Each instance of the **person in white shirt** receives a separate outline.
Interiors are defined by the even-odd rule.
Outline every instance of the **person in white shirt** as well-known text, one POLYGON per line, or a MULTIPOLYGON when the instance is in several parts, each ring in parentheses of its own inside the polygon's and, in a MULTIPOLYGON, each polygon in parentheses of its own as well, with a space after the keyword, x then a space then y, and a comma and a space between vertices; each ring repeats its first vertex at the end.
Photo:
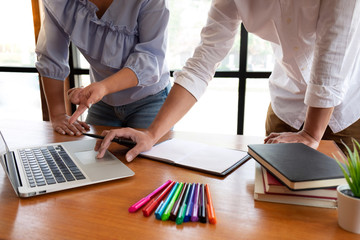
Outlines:
POLYGON ((129 162, 140 153, 151 148, 196 102, 204 92, 217 67, 232 47, 234 39, 242 22, 247 30, 270 42, 273 47, 276 63, 269 80, 269 86, 271 97, 271 104, 267 121, 267 131, 269 135, 265 138, 264 143, 301 142, 316 149, 326 130, 339 143, 341 139, 346 143, 350 143, 351 136, 360 141, 360 108, 358 104, 360 100, 360 66, 360 46, 357 41, 360 37, 360 3, 355 0, 291 0, 287 1, 275 0, 213 0, 208 16, 207 23, 201 33, 201 43, 195 50, 193 57, 188 60, 182 70, 175 73, 175 83, 165 103, 150 127, 144 131, 138 131, 134 129, 118 129, 104 132, 105 138, 96 145, 95 150, 99 151, 98 155, 100 159, 114 137, 127 137, 137 142, 136 146, 127 152, 126 158, 129 162), (274 126, 273 122, 288 126, 289 131, 276 133, 272 130, 287 128, 274 126))

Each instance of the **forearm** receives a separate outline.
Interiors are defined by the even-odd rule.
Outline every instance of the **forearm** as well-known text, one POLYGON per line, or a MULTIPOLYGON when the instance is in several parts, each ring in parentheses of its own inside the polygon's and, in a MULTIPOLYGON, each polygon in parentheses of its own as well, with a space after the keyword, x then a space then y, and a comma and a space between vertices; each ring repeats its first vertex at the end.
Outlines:
POLYGON ((157 115, 155 119, 151 125, 148 129, 148 131, 156 142, 172 128, 191 108, 196 102, 196 100, 193 95, 192 95, 184 88, 178 84, 174 84, 164 104, 157 115))
POLYGON ((334 109, 333 107, 331 108, 322 108, 308 107, 306 118, 303 129, 304 131, 318 142, 320 141, 326 129, 334 109))
POLYGON ((45 77, 41 77, 43 87, 47 103, 48 109, 50 116, 50 120, 57 116, 66 114, 66 111, 64 97, 64 82, 60 80, 57 80, 45 77))
POLYGON ((129 88, 137 86, 138 82, 137 76, 136 75, 131 69, 127 68, 123 68, 114 74, 106 78, 102 81, 100 83, 104 85, 106 91, 105 95, 106 95, 120 91, 129 88))

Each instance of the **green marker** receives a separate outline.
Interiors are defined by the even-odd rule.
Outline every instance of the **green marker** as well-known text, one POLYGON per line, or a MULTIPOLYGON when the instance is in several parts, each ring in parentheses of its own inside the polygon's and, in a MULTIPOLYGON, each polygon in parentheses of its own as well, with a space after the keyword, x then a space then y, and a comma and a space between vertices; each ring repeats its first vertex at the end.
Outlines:
POLYGON ((183 183, 179 183, 179 184, 172 198, 165 211, 161 217, 161 220, 165 221, 169 219, 172 208, 180 193, 184 184, 183 183))
POLYGON ((182 201, 182 202, 178 215, 176 219, 176 224, 182 224, 186 213, 188 203, 189 193, 191 188, 191 184, 190 183, 185 193, 185 195, 182 201))

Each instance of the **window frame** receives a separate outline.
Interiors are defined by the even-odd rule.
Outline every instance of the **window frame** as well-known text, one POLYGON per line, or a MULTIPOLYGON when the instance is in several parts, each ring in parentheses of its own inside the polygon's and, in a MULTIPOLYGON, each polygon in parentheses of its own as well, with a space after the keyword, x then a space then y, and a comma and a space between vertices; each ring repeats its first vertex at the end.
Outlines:
MULTIPOLYGON (((242 23, 241 25, 240 38, 239 67, 237 71, 216 71, 214 77, 215 78, 237 78, 239 82, 238 95, 237 134, 244 134, 244 118, 246 94, 246 82, 248 78, 254 79, 259 78, 269 78, 271 72, 251 71, 247 71, 248 45, 248 33, 242 23)), ((69 88, 75 87, 75 80, 77 76, 90 74, 88 69, 79 68, 76 63, 77 55, 76 48, 70 44, 69 49, 69 59, 70 73, 68 78, 69 80, 69 88)), ((39 1, 37 0, 32 0, 32 7, 34 22, 34 30, 35 44, 39 33, 41 21, 39 1)), ((14 67, 0 66, 0 72, 9 72, 32 73, 36 73, 37 71, 35 67, 14 67)), ((43 118, 44 122, 49 120, 49 115, 44 94, 39 76, 40 89, 43 118)), ((76 106, 71 103, 71 112, 76 111, 76 106)), ((170 76, 173 77, 174 70, 170 70, 170 76)))

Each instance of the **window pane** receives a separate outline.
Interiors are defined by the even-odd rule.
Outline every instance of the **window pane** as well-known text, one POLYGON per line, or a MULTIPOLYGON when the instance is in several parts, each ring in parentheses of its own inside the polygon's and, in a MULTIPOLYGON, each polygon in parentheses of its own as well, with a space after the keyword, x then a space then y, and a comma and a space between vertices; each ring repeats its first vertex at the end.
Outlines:
MULTIPOLYGON (((182 0, 180 1, 170 0, 169 3, 170 14, 168 47, 167 60, 171 70, 178 70, 182 68, 188 58, 191 57, 196 47, 200 41, 200 33, 202 28, 206 22, 208 11, 210 8, 211 0, 182 0)), ((218 71, 238 70, 239 62, 239 33, 238 35, 233 48, 227 57, 218 69, 218 71)))
POLYGON ((270 42, 264 40, 253 34, 249 33, 248 38, 248 50, 247 67, 247 71, 255 72, 256 71, 268 71, 268 72, 273 70, 274 62, 273 53, 270 42))
POLYGON ((38 120, 42 120, 42 114, 40 97, 40 93, 39 82, 37 73, 12 73, 0 72, 0 119, 15 119, 38 120))
POLYGON ((31 0, 13 0, 9 1, 3 2, 2 10, 0 16, 0 28, 2 32, 0 39, 0 66, 34 67, 35 61, 36 59, 34 49, 35 51, 35 44, 32 11, 31 0))
POLYGON ((72 45, 73 60, 74 68, 87 69, 89 69, 90 66, 88 62, 85 58, 80 52, 76 46, 72 45))
MULTIPOLYGON (((90 76, 86 74, 82 75, 76 75, 74 76, 75 80, 75 87, 85 87, 90 84, 90 76)), ((85 110, 83 114, 80 116, 79 120, 84 121, 85 121, 87 115, 87 111, 89 110, 85 110)))
POLYGON ((265 123, 267 111, 270 101, 270 97, 268 87, 268 79, 247 79, 246 84, 246 92, 244 120, 244 135, 259 136, 265 136, 265 123))
POLYGON ((237 116, 238 108, 237 104, 238 100, 238 78, 216 78, 211 81, 205 93, 188 113, 175 125, 174 130, 179 131, 201 132, 212 133, 233 134, 237 134, 237 116))

